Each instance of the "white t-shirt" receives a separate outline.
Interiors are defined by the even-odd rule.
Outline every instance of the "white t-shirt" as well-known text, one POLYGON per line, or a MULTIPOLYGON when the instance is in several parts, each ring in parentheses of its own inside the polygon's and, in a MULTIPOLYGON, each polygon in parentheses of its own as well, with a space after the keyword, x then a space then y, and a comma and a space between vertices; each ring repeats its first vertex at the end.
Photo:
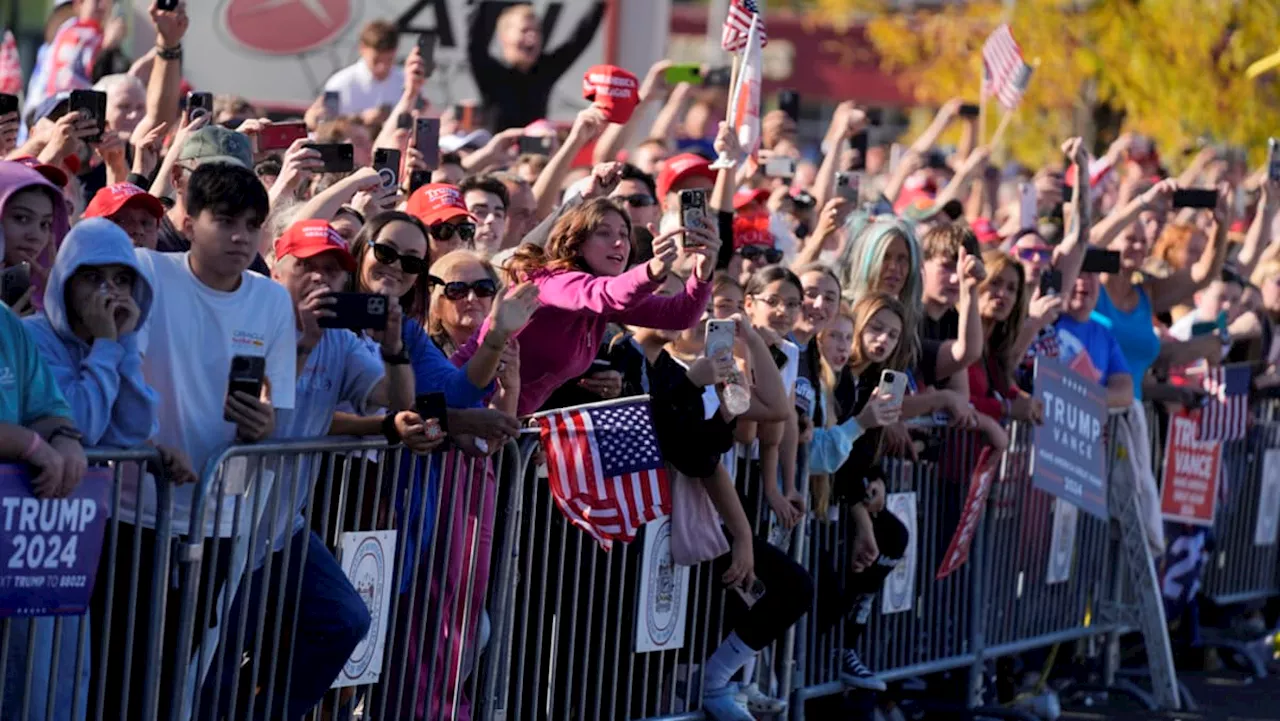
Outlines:
MULTIPOLYGON (((217 291, 201 283, 190 270, 187 253, 163 253, 137 248, 138 263, 150 270, 153 279, 154 301, 146 325, 138 332, 144 376, 159 396, 159 430, 153 441, 186 452, 196 473, 202 476, 207 462, 235 440, 235 425, 223 419, 232 358, 237 355, 266 357, 265 372, 274 408, 291 409, 295 406, 296 338, 293 304, 285 288, 256 272, 244 271, 239 288, 232 292, 217 291)), ((194 486, 174 488, 175 515, 173 525, 175 533, 188 533, 194 486)), ((143 498, 141 525, 152 527, 155 522, 154 485, 148 482, 143 498)), ((227 496, 223 527, 217 535, 231 534, 231 499, 227 496)), ((206 534, 213 535, 213 521, 217 503, 207 503, 206 534)))
POLYGON ((401 98, 404 88, 404 72, 401 66, 393 66, 387 77, 382 82, 375 79, 371 71, 363 60, 358 60, 355 64, 339 70, 330 77, 324 87, 324 91, 335 91, 339 93, 340 101, 340 112, 344 115, 352 115, 384 105, 394 106, 401 98))

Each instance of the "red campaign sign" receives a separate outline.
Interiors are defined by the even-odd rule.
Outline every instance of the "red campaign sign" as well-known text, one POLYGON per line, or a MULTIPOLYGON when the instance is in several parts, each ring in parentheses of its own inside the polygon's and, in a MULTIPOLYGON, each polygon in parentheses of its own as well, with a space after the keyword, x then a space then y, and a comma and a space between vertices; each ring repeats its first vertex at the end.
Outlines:
POLYGON ((940 580, 948 576, 967 562, 977 527, 984 514, 986 505, 999 464, 999 455, 993 453, 989 445, 982 450, 972 476, 961 517, 942 563, 935 576, 935 580, 940 580))
POLYGON ((1198 423, 1191 412, 1183 410, 1170 418, 1161 499, 1162 516, 1167 520, 1209 527, 1213 526, 1217 500, 1222 448, 1220 441, 1198 441, 1198 423))

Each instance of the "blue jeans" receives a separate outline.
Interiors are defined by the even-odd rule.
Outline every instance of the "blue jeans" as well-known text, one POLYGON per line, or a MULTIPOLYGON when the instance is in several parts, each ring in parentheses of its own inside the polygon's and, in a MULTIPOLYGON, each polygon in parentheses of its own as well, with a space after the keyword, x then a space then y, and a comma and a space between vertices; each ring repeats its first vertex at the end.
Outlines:
POLYGON ((218 704, 220 716, 228 713, 233 675, 240 670, 236 717, 243 712, 249 693, 256 685, 262 689, 253 698, 256 718, 299 719, 320 702, 360 641, 367 635, 371 622, 369 610, 319 536, 308 530, 293 534, 289 550, 289 568, 284 572, 285 550, 275 553, 270 559, 271 577, 265 585, 265 565, 245 578, 223 623, 228 626, 221 673, 211 670, 203 690, 203 708, 209 709, 215 684, 221 684, 218 704), (232 659, 243 613, 247 615, 243 651, 252 654, 259 617, 264 619, 261 653, 257 660, 259 679, 247 678, 252 662, 240 667, 239 658, 232 659), (268 676, 276 637, 280 642, 274 677, 268 676), (266 709, 267 684, 274 684, 272 708, 266 709), (283 593, 283 613, 277 618, 276 609, 283 593), (283 698, 286 673, 289 677, 288 699, 283 698), (305 565, 300 561, 306 548, 305 565))

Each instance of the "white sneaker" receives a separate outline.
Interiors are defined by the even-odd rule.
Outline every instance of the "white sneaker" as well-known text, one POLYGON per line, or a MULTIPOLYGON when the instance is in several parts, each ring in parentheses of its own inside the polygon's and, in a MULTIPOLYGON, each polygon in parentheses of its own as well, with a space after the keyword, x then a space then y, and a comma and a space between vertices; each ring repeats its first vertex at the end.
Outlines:
POLYGON ((785 701, 771 696, 760 690, 755 682, 741 686, 739 694, 744 699, 748 709, 754 714, 777 714, 783 712, 788 705, 785 701))

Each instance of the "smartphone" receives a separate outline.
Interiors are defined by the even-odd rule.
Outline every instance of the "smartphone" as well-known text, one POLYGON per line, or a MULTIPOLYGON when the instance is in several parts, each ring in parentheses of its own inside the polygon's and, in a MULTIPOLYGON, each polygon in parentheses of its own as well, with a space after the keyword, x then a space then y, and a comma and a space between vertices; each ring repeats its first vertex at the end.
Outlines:
POLYGON ((781 349, 775 346, 770 346, 770 354, 779 370, 783 369, 786 365, 788 361, 787 354, 781 349))
POLYGON ((334 173, 351 172, 354 168, 354 153, 352 144, 346 143, 311 143, 306 146, 316 150, 320 153, 323 166, 323 172, 334 173))
MULTIPOLYGON (((1280 181, 1280 143, 1274 138, 1269 138, 1268 143, 1268 179, 1272 182, 1280 181)), ((4 114, 3 106, 0 106, 0 114, 4 114)))
POLYGON ((435 32, 419 32, 417 40, 417 47, 419 54, 429 67, 434 66, 434 54, 437 42, 437 36, 435 32))
POLYGON ((866 165, 866 158, 868 147, 868 135, 865 130, 853 136, 850 140, 850 146, 855 152, 852 165, 850 169, 856 171, 864 170, 866 165))
MULTIPOLYGON (((708 229, 706 205, 706 192, 701 189, 680 190, 681 225, 687 229, 708 229)), ((701 247, 697 241, 691 242, 688 235, 683 236, 683 242, 689 247, 701 247)))
POLYGON ((415 400, 415 410, 424 421, 428 438, 433 439, 439 438, 442 433, 443 422, 447 413, 447 404, 445 394, 440 392, 418 395, 415 400))
POLYGON ((868 125, 875 127, 881 125, 883 120, 883 112, 881 108, 867 108, 865 111, 867 118, 868 125))
POLYGON ((781 90, 778 95, 778 101, 779 109, 783 111, 792 121, 799 122, 800 116, 800 96, 795 90, 781 90))
POLYGON ((1019 220, 1021 229, 1036 229, 1038 221, 1038 193, 1034 183, 1026 182, 1018 185, 1019 197, 1019 220))
POLYGON ((95 119, 97 124, 97 131, 94 136, 83 138, 86 142, 95 143, 100 141, 106 125, 106 114, 107 96, 105 92, 89 90, 74 90, 70 92, 69 105, 69 112, 79 112, 95 119))
POLYGON ((732 356, 735 338, 736 324, 734 320, 709 319, 706 323, 704 355, 708 358, 715 359, 723 355, 732 356))
POLYGON ((682 83, 688 83, 692 85, 701 85, 703 81, 701 67, 696 64, 677 64, 669 67, 664 74, 664 79, 667 85, 672 86, 682 83))
POLYGON ((396 116, 396 128, 402 130, 409 130, 413 128, 414 120, 412 114, 408 113, 402 113, 396 116))
POLYGON ((1119 251, 1115 251, 1091 247, 1086 249, 1080 272, 1117 274, 1121 271, 1119 251))
POLYGON ((0 93, 0 116, 19 112, 19 100, 18 96, 10 94, 0 93))
POLYGON ((258 150, 262 152, 288 149, 296 140, 308 138, 308 132, 304 121, 276 123, 262 128, 257 135, 258 150))
POLYGON ((439 153, 440 119, 420 117, 415 119, 415 134, 414 147, 421 153, 428 168, 434 169, 439 166, 439 153))
POLYGON ((790 179, 794 177, 796 166, 795 160, 789 157, 781 156, 772 158, 765 164, 765 172, 768 177, 790 179))
POLYGON ((609 360, 601 358, 597 358, 592 360, 589 372, 592 374, 612 370, 612 365, 609 360))
POLYGON ((709 87, 728 88, 732 78, 732 71, 730 67, 721 67, 708 70, 703 79, 703 84, 709 87))
POLYGON ((464 132, 470 132, 478 127, 482 124, 480 110, 477 106, 471 105, 460 104, 454 106, 454 114, 460 130, 464 132))
POLYGON ((967 103, 961 105, 958 112, 959 117, 966 118, 978 118, 980 114, 980 105, 967 103))
POLYGON ((0 274, 0 300, 11 307, 18 303, 31 286, 30 267, 29 263, 23 262, 3 270, 0 274))
POLYGON ((732 588, 742 600, 748 609, 752 607, 762 598, 765 593, 765 587, 763 583, 760 579, 755 579, 748 589, 735 585, 732 588))
POLYGON ((334 301, 328 308, 335 315, 318 319, 318 326, 325 328, 340 328, 352 330, 384 330, 387 322, 388 300, 385 295, 377 294, 339 292, 330 294, 334 301))
POLYGON ((1173 208, 1212 209, 1216 207, 1218 198, 1217 191, 1211 188, 1190 188, 1174 190, 1172 200, 1173 208))
POLYGON ((835 181, 837 196, 851 203, 858 203, 860 192, 861 173, 855 172, 837 172, 835 181))
POLYGON ((1039 287, 1040 295, 1043 296, 1059 295, 1061 293, 1062 279, 1061 273, 1058 269, 1049 268, 1041 272, 1039 287))
POLYGON ((325 117, 332 119, 340 116, 341 104, 341 100, 339 92, 335 91, 325 91, 322 99, 324 113, 325 117))
POLYGON ((518 141, 518 151, 520 155, 524 155, 528 154, 550 156, 554 143, 553 139, 549 136, 521 136, 518 141))
POLYGON ((178 6, 179 0, 157 0, 157 9, 163 11, 175 11, 178 6))
POLYGON ((894 405, 900 405, 905 395, 907 383, 907 378, 906 374, 901 372, 885 369, 881 375, 880 383, 878 387, 881 394, 889 397, 894 405))
POLYGON ((374 151, 373 168, 379 173, 383 188, 394 188, 398 186, 401 163, 401 153, 400 149, 379 148, 374 151))
POLYGON ((421 187, 431 182, 431 171, 427 170, 412 170, 409 176, 409 192, 411 193, 421 187))
MULTIPOLYGON (((232 359, 228 382, 228 396, 236 392, 243 392, 256 399, 260 398, 265 376, 266 358, 262 356, 246 356, 236 355, 232 359)), ((224 420, 232 420, 224 416, 224 420)))

